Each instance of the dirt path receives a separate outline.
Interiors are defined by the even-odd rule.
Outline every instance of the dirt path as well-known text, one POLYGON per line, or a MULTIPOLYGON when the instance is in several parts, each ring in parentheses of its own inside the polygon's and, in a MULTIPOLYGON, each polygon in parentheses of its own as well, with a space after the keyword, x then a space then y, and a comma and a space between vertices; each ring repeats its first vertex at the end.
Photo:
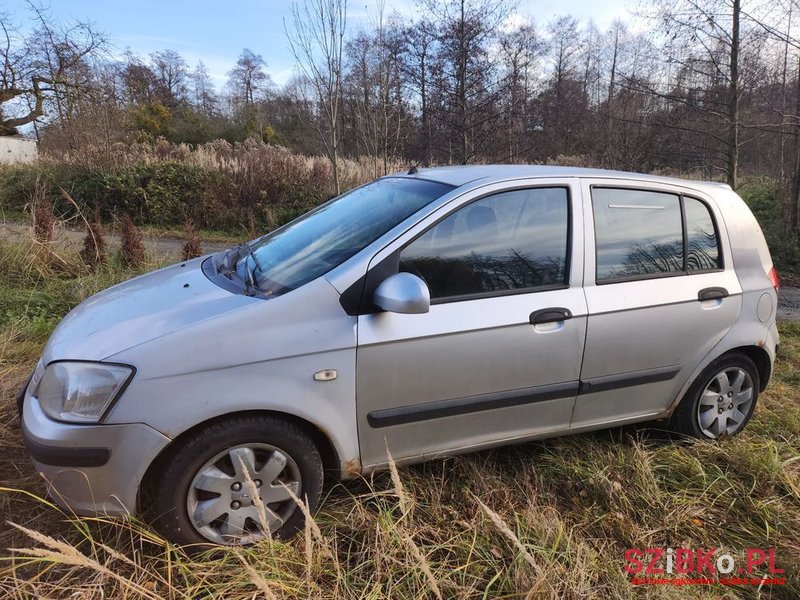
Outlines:
POLYGON ((777 320, 783 320, 800 321, 800 288, 782 285, 779 291, 777 320))
MULTIPOLYGON (((176 238, 166 238, 143 235, 145 247, 148 253, 155 258, 161 260, 180 260, 183 246, 186 241, 176 238)), ((55 244, 64 248, 81 248, 83 244, 84 232, 63 228, 57 228, 55 236, 55 244)), ((0 239, 21 240, 30 238, 30 225, 18 223, 0 223, 0 239)), ((106 236, 110 253, 116 252, 120 245, 119 235, 109 232, 106 236)), ((230 246, 233 244, 204 242, 202 246, 204 253, 214 252, 230 246)))
MULTIPOLYGON (((149 236, 144 235, 144 240, 147 251, 155 258, 162 260, 180 260, 184 240, 176 238, 168 238, 149 236)), ((800 287, 782 285, 779 292, 778 320, 800 321, 800 287)), ((0 223, 0 239, 16 239, 21 240, 30 236, 30 228, 28 224, 14 223, 0 223)), ((84 232, 61 228, 56 231, 56 243, 66 247, 80 248, 83 243, 84 232)), ((203 242, 203 249, 205 253, 217 251, 233 245, 229 243, 221 243, 203 242)), ((108 234, 107 238, 109 242, 111 252, 115 252, 120 246, 119 236, 115 234, 108 234)))

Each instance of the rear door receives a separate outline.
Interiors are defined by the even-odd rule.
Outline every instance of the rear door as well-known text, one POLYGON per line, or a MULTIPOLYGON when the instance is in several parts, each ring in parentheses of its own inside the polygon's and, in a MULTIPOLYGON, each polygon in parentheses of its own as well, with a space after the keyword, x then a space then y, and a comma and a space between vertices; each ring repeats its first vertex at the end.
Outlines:
POLYGON ((648 183, 584 179, 586 256, 585 289, 589 316, 580 390, 572 421, 572 427, 592 426, 608 421, 642 418, 657 414, 669 407, 687 378, 736 321, 741 307, 741 287, 732 266, 729 243, 721 228, 722 220, 711 198, 679 187, 648 183))
POLYGON ((459 207, 446 207, 373 260, 373 266, 395 260, 395 269, 414 273, 427 281, 433 303, 428 314, 400 314, 381 312, 359 316, 357 362, 357 413, 362 462, 366 467, 385 462, 387 446, 396 460, 425 456, 568 428, 577 390, 586 323, 585 302, 581 286, 583 251, 579 236, 572 235, 571 228, 583 226, 576 180, 537 181, 529 185, 487 187, 459 201, 459 207))

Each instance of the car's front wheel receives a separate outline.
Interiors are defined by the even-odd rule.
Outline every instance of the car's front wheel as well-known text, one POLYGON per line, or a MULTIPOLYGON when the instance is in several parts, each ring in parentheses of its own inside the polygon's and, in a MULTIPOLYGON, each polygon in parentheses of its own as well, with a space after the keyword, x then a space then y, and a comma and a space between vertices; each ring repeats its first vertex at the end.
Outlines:
POLYGON ((287 538, 303 526, 304 516, 297 501, 307 501, 310 511, 315 510, 322 493, 323 469, 319 452, 306 432, 291 423, 269 416, 234 416, 213 423, 180 443, 168 458, 150 492, 155 525, 171 540, 178 544, 250 544, 268 535, 287 538))
POLYGON ((705 368, 688 391, 673 415, 672 424, 677 431, 702 439, 717 439, 732 436, 740 432, 750 419, 754 411, 759 391, 759 378, 758 371, 750 358, 737 352, 724 355, 705 368))

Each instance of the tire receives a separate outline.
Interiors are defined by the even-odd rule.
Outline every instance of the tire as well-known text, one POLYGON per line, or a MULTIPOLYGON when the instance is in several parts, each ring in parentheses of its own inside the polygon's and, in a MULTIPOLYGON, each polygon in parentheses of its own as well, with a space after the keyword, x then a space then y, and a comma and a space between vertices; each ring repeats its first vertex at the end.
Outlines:
POLYGON ((322 494, 323 466, 319 452, 307 433, 293 424, 271 416, 236 416, 217 421, 182 441, 166 459, 148 491, 149 506, 142 507, 144 513, 151 515, 155 528, 177 545, 249 545, 269 535, 286 540, 304 526, 304 513, 286 490, 291 490, 300 501, 306 501, 311 514, 316 510, 322 494))
POLYGON ((704 440, 725 439, 737 434, 746 426, 753 414, 758 397, 760 384, 758 371, 752 360, 744 354, 733 352, 722 356, 711 363, 701 372, 688 391, 673 414, 671 421, 672 428, 677 432, 704 440))

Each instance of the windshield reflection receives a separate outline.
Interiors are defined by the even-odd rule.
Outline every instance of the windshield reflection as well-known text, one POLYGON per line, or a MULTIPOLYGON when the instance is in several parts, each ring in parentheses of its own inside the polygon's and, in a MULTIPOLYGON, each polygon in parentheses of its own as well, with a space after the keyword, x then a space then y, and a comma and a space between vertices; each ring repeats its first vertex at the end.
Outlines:
POLYGON ((394 227, 430 203, 453 189, 450 185, 425 180, 390 176, 365 185, 335 199, 271 234, 250 243, 251 252, 242 252, 237 259, 235 273, 242 282, 250 282, 265 295, 273 296, 285 293, 319 277, 347 260, 394 227))

